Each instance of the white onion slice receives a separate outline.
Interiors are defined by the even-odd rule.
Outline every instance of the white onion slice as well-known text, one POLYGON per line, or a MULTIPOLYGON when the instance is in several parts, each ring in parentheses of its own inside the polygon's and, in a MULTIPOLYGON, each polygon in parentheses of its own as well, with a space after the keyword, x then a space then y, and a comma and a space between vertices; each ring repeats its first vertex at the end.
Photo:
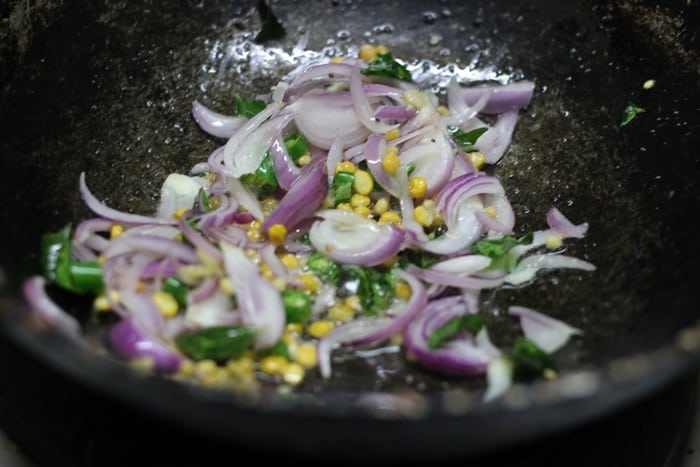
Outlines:
POLYGON ((501 357, 493 360, 489 363, 486 371, 487 383, 487 389, 484 394, 482 400, 485 402, 489 402, 499 398, 512 386, 512 374, 511 365, 506 358, 501 357))
POLYGON ((507 309, 510 315, 519 317, 521 327, 525 336, 547 353, 552 353, 558 350, 566 344, 573 335, 581 334, 582 331, 567 324, 562 321, 543 314, 535 310, 526 307, 518 306, 512 306, 507 309))
POLYGON ((286 317, 282 300, 279 293, 271 283, 261 275, 259 269, 246 255, 240 248, 221 242, 220 246, 224 257, 224 267, 231 280, 236 293, 238 308, 243 324, 257 328, 259 332, 254 339, 254 347, 258 349, 269 348, 279 340, 283 333, 286 317))
POLYGON ((317 215, 323 220, 316 221, 312 226, 309 232, 310 241, 316 250, 325 254, 334 260, 346 263, 367 266, 373 266, 381 264, 394 256, 401 250, 405 237, 403 230, 391 224, 381 225, 367 218, 353 212, 333 209, 319 211, 317 215))
POLYGON ((299 130, 311 144, 321 149, 328 150, 335 139, 341 137, 346 148, 362 143, 367 139, 369 132, 363 125, 354 109, 351 96, 348 92, 340 91, 338 92, 306 95, 297 101, 298 111, 294 121, 299 130))
POLYGON ((34 312, 42 321, 75 340, 80 340, 81 330, 80 325, 76 319, 61 308, 50 298, 45 289, 46 280, 40 276, 32 276, 23 283, 23 295, 34 312))
MULTIPOLYGON (((188 302, 185 314, 185 319, 188 326, 196 328, 205 328, 213 326, 231 325, 237 323, 238 319, 237 315, 232 310, 231 298, 222 292, 215 289, 209 297, 196 301, 191 292, 188 296, 188 302)), ((214 285, 218 287, 218 281, 214 281, 214 285)))
POLYGON ((385 133, 392 129, 397 127, 397 125, 390 125, 382 122, 374 116, 374 111, 366 94, 363 85, 361 71, 361 66, 362 62, 358 61, 353 67, 350 78, 350 92, 352 97, 352 101, 355 111, 363 125, 369 130, 375 133, 385 133))
POLYGON ((505 282, 515 285, 519 285, 531 281, 540 270, 545 269, 559 269, 563 268, 576 269, 587 271, 594 271, 596 268, 592 263, 570 256, 558 254, 540 254, 526 257, 520 261, 512 272, 506 276, 505 282))
POLYGON ((194 119, 203 131, 213 136, 223 138, 230 138, 237 129, 245 123, 248 119, 241 116, 233 116, 221 114, 213 111, 196 100, 192 104, 192 114, 194 119))
POLYGON ((100 202, 90 191, 85 180, 85 173, 81 172, 79 179, 80 188, 80 192, 83 200, 92 211, 99 216, 110 220, 124 224, 164 224, 173 225, 177 222, 171 218, 167 219, 145 216, 135 214, 125 213, 109 207, 100 202))

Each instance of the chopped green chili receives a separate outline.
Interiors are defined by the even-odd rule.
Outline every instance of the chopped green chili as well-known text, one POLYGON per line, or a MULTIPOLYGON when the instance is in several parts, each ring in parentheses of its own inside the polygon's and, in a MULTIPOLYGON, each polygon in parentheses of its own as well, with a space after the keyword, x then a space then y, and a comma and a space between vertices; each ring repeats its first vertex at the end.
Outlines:
POLYGON ((196 361, 208 359, 220 362, 236 357, 248 350, 254 338, 259 333, 256 328, 235 325, 231 326, 223 326, 211 327, 192 333, 181 334, 175 338, 176 345, 184 354, 196 361))
POLYGON ((433 331, 429 337, 428 344, 431 349, 435 349, 441 346, 448 340, 463 331, 467 331, 473 335, 475 335, 483 328, 484 322, 482 315, 468 314, 453 319, 447 322, 433 331))

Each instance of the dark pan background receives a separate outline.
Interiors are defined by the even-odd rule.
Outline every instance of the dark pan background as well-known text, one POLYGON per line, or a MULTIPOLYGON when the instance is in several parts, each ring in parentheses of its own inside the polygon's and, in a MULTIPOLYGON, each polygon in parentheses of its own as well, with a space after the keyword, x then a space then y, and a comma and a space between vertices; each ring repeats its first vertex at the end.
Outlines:
MULTIPOLYGON (((233 95, 267 91, 285 69, 227 68, 211 51, 214 44, 227 44, 234 35, 261 28, 254 2, 101 2, 12 2, 0 8, 0 200, 0 295, 8 348, 35 371, 17 381, 3 381, 7 391, 45 398, 45 382, 65 377, 70 388, 52 404, 65 422, 58 439, 82 438, 92 425, 70 421, 89 397, 104 397, 110 404, 125 399, 137 411, 176 421, 209 442, 211 437, 258 446, 263 442, 257 436, 273 423, 306 422, 318 441, 347 431, 323 431, 339 417, 348 430, 367 424, 366 436, 354 434, 360 445, 373 445, 365 438, 392 427, 397 438, 409 440, 423 432, 443 456, 479 453, 519 440, 532 438, 627 404, 697 366, 700 332, 697 328, 699 287, 697 225, 700 200, 696 185, 700 172, 700 79, 698 6, 681 2, 567 2, 349 1, 272 2, 273 10, 287 28, 287 38, 268 44, 289 49, 307 31, 310 49, 375 42, 387 44, 396 57, 489 68, 537 83, 532 105, 522 115, 511 150, 495 169, 513 202, 520 233, 543 228, 546 209, 555 205, 575 222, 590 222, 589 236, 567 246, 567 253, 589 260, 599 268, 593 273, 563 271, 545 275, 533 287, 495 292, 485 300, 495 341, 509 341, 518 328, 502 311, 511 302, 539 309, 586 331, 558 357, 562 372, 593 374, 596 384, 585 396, 568 401, 566 389, 522 390, 521 411, 506 407, 466 409, 462 417, 445 418, 445 395, 457 393, 472 401, 484 383, 480 378, 465 381, 439 379, 407 365, 398 354, 386 354, 373 360, 351 359, 336 367, 336 378, 326 382, 312 377, 291 402, 271 392, 253 403, 265 416, 241 409, 218 394, 194 394, 161 381, 136 379, 118 365, 78 353, 51 336, 38 339, 13 319, 20 311, 18 290, 22 279, 37 269, 37 252, 41 234, 90 215, 78 197, 77 176, 85 170, 90 188, 111 207, 142 213, 153 212, 164 176, 204 160, 219 143, 201 132, 188 114, 195 98, 223 113, 233 113, 233 95), (377 427, 372 420, 355 419, 358 397, 378 390, 407 399, 407 413, 425 420, 377 427), (647 110, 625 127, 619 127, 625 107, 632 102, 647 110), (477 438, 468 443, 451 443, 459 429, 477 438), (648 78, 657 82, 649 91, 641 87, 648 78), (536 428, 522 430, 537 419, 536 428)), ((341 447, 342 443, 313 441, 299 446, 286 440, 277 444, 280 453, 340 449, 359 461, 370 456, 369 450, 341 447)), ((400 452, 430 458, 437 450, 407 444, 400 452)), ((102 400, 88 406, 96 419, 101 409, 113 417, 113 407, 102 400)), ((80 315, 86 304, 73 301, 65 306, 80 315)), ((93 450, 84 456, 100 456, 97 443, 93 450)), ((276 429, 269 439, 285 439, 276 429)))

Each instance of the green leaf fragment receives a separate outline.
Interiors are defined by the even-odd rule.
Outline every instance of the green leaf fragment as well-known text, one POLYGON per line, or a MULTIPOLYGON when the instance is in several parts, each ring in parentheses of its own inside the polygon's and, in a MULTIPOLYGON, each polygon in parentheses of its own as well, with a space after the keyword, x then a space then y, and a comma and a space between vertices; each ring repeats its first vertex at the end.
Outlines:
POLYGON ((261 190, 265 193, 274 192, 279 186, 271 156, 268 151, 263 158, 259 166, 254 173, 245 174, 240 177, 241 182, 250 187, 261 190))
POLYGON ((432 332, 428 340, 428 345, 430 349, 435 349, 441 346, 447 341, 460 333, 465 331, 475 335, 483 328, 484 323, 482 315, 468 314, 453 319, 447 322, 432 332))
POLYGON ((449 130, 455 142, 460 145, 462 149, 466 152, 472 151, 475 149, 474 147, 479 137, 489 129, 484 127, 479 128, 466 132, 458 128, 454 127, 450 127, 449 130))
POLYGON ((623 127, 630 123, 638 114, 645 112, 645 109, 638 106, 630 102, 626 108, 625 108, 623 117, 619 127, 623 127))
POLYGON ((551 356, 532 341, 524 337, 518 337, 510 351, 507 355, 513 366, 513 378, 518 381, 530 381, 543 375, 547 372, 555 370, 555 365, 551 356))
POLYGON ((390 52, 377 55, 377 57, 368 64, 367 68, 363 69, 362 73, 366 75, 381 76, 387 77, 409 82, 413 81, 411 74, 405 66, 395 60, 390 52))
POLYGON ((490 270, 504 270, 508 271, 512 270, 518 258, 508 254, 513 247, 520 245, 528 245, 532 244, 533 238, 533 233, 529 232, 519 239, 511 235, 506 235, 500 238, 490 239, 492 238, 485 238, 478 241, 471 246, 471 253, 478 254, 491 258, 492 262, 488 268, 490 270))
POLYGON ((252 118, 266 108, 266 104, 263 100, 250 100, 243 98, 239 95, 236 95, 235 102, 238 115, 248 118, 252 118))

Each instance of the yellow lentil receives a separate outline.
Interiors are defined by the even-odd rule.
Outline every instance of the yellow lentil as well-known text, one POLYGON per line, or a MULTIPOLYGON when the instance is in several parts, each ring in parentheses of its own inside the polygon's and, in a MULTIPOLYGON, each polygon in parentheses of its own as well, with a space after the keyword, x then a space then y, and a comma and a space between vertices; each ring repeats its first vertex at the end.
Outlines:
POLYGON ((362 206, 367 207, 370 205, 371 201, 369 197, 365 195, 357 193, 356 193, 354 194, 353 194, 350 201, 350 205, 355 208, 359 206, 362 206))
POLYGON ((482 152, 478 151, 474 151, 467 154, 467 155, 472 165, 476 170, 480 170, 485 164, 486 158, 482 152))
POLYGON ((399 282, 395 287, 395 292, 396 298, 403 300, 408 300, 411 296, 412 292, 411 288, 407 283, 403 282, 399 282))
POLYGON ((296 256, 292 255, 294 254, 286 254, 281 257, 282 264, 283 263, 287 269, 293 269, 298 267, 299 266, 299 262, 296 256))
POLYGON ((116 224, 110 228, 110 238, 115 238, 120 236, 124 232, 124 228, 122 225, 116 224))
POLYGON ((387 224, 392 223, 397 225, 401 223, 401 217, 396 212, 390 211, 386 211, 380 215, 380 217, 377 222, 380 224, 387 224))
POLYGON ((374 182, 371 176, 367 171, 361 170, 356 170, 353 182, 353 187, 356 192, 361 195, 369 195, 373 191, 374 187, 374 182))
POLYGON ((319 290, 323 284, 320 278, 318 278, 315 274, 309 273, 299 274, 299 280, 305 289, 311 292, 315 292, 319 290))
POLYGON ((337 174, 340 172, 355 173, 357 169, 356 168, 355 164, 350 161, 343 161, 336 164, 334 173, 337 174))
POLYGON ((165 318, 171 318, 177 315, 179 307, 178 303, 175 299, 170 293, 163 291, 158 291, 150 295, 153 301, 161 313, 165 318))
POLYGON ((355 313, 353 309, 343 303, 339 303, 334 305, 329 309, 328 313, 328 317, 333 320, 342 322, 346 322, 351 321, 354 317, 355 313))
POLYGON ((285 383, 293 385, 297 385, 303 381, 305 374, 305 370, 299 363, 293 362, 287 364, 282 372, 282 376, 285 383))
POLYGON ((390 155, 385 155, 382 159, 382 166, 385 171, 390 175, 396 175, 397 172, 400 165, 400 161, 398 155, 388 154, 390 155))
POLYGON ((277 375, 281 374, 287 365, 288 361, 284 357, 277 355, 270 355, 263 358, 260 362, 260 367, 261 371, 267 374, 273 375, 277 375))
POLYGON ((386 142, 387 141, 391 141, 395 140, 399 138, 401 134, 399 129, 397 128, 391 128, 385 135, 386 142))
POLYGON ((305 368, 314 368, 317 364, 317 350, 315 345, 310 343, 303 343, 298 346, 295 355, 295 361, 297 362, 305 368))
POLYGON ((274 224, 268 228, 268 237, 270 241, 277 245, 281 244, 285 240, 287 233, 287 227, 283 224, 274 224))
POLYGON ((335 326, 332 321, 324 320, 314 321, 308 328, 308 331, 310 335, 316 338, 320 338, 324 336, 333 330, 335 326))
POLYGON ((427 189, 427 180, 423 177, 418 176, 414 176, 409 178, 409 193, 412 198, 421 198, 426 195, 427 189))
POLYGON ((387 212, 389 206, 389 202, 388 198, 384 197, 377 199, 372 209, 373 213, 380 215, 386 212, 387 212))
POLYGON ((557 235, 551 235, 546 239, 545 244, 546 248, 551 249, 556 249, 561 247, 563 243, 562 238, 561 236, 557 235))
POLYGON ((376 58, 377 54, 377 50, 375 46, 370 44, 363 44, 360 48, 359 53, 359 57, 366 62, 370 62, 376 58))

